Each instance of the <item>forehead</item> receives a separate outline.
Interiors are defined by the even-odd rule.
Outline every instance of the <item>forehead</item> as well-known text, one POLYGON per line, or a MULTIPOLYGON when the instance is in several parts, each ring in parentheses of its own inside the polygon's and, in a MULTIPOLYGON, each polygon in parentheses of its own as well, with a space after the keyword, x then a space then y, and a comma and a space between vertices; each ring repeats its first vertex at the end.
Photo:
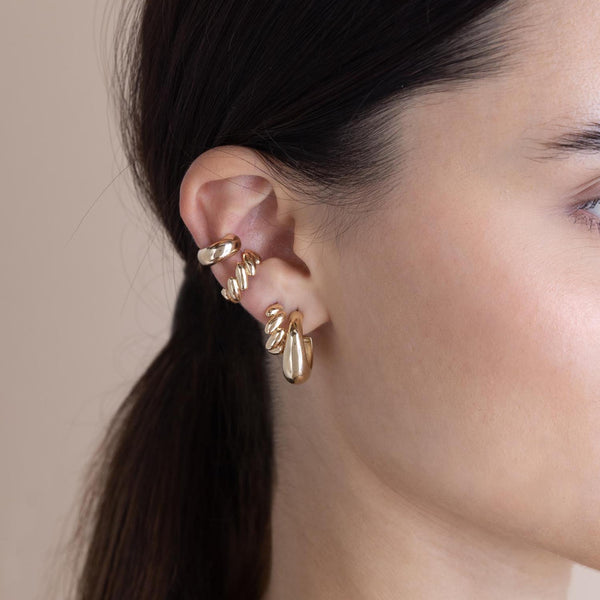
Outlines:
POLYGON ((418 149, 415 158, 423 151, 430 165, 432 158, 438 164, 461 163, 464 171, 472 171, 486 161, 491 165, 504 165, 513 169, 517 157, 540 154, 539 142, 552 138, 584 122, 600 119, 600 0, 543 0, 516 4, 507 24, 513 37, 517 38, 511 65, 504 73, 460 84, 450 90, 425 94, 410 105, 401 121, 402 139, 418 149))
POLYGON ((528 2, 515 20, 516 27, 521 22, 528 24, 523 33, 529 37, 525 48, 519 53, 517 67, 507 83, 512 85, 516 102, 515 109, 527 109, 540 123, 561 122, 567 117, 590 118, 599 116, 600 100, 600 3, 596 0, 543 0, 543 2, 528 2))

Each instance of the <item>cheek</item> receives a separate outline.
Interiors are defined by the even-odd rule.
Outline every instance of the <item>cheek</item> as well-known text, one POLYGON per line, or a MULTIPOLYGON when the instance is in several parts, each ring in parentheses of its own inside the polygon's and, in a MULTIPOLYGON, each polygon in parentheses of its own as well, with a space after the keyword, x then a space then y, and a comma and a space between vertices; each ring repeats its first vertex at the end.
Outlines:
MULTIPOLYGON (((595 364, 600 345, 600 284, 585 276, 589 269, 572 270, 578 252, 565 252, 569 238, 542 225, 539 214, 523 215, 506 208, 492 215, 489 208, 471 208, 468 213, 417 213, 387 233, 401 246, 384 261, 371 257, 370 276, 383 284, 367 302, 380 307, 379 327, 373 318, 360 320, 358 336, 363 340, 373 340, 374 326, 378 334, 365 352, 377 357, 376 399, 365 430, 364 405, 345 405, 343 418, 363 451, 386 479, 401 490, 449 507, 490 527, 528 536, 543 530, 547 538, 539 543, 564 545, 566 532, 573 532, 573 554, 578 540, 600 533, 600 381, 595 364)), ((594 261, 600 268, 600 243, 594 261)))

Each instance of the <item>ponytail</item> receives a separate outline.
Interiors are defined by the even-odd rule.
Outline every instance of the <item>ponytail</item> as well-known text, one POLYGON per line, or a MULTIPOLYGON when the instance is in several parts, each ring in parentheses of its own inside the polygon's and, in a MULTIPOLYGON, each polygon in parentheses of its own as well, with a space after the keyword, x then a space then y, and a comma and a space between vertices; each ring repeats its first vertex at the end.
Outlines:
POLYGON ((273 458, 272 416, 260 325, 239 305, 223 300, 219 284, 210 269, 201 269, 190 261, 177 299, 170 339, 133 388, 112 420, 97 455, 101 457, 95 478, 98 495, 89 510, 93 512, 93 531, 78 589, 79 600, 170 599, 259 599, 264 592, 269 576, 271 542, 270 523, 273 458))

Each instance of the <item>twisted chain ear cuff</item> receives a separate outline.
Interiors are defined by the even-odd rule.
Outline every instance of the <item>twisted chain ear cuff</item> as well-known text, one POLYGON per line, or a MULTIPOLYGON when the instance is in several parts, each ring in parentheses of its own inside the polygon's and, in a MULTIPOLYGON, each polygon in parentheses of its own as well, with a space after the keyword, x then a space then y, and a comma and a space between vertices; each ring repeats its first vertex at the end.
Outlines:
MULTIPOLYGON (((266 349, 273 354, 283 353, 282 367, 284 376, 289 383, 304 383, 309 377, 312 369, 313 359, 313 347, 312 338, 303 334, 302 326, 303 316, 298 307, 290 313, 287 327, 282 327, 286 315, 281 304, 276 302, 268 306, 264 314, 269 319, 263 330, 270 336, 265 344, 266 349)), ((248 277, 256 274, 256 266, 260 264, 262 259, 257 253, 250 250, 243 250, 241 256, 241 260, 236 264, 234 276, 228 279, 226 288, 222 288, 221 293, 224 298, 235 303, 240 302, 241 292, 248 288, 248 277)), ((197 255, 199 262, 203 265, 211 265, 226 259, 239 251, 241 247, 240 239, 237 235, 229 233, 219 240, 205 248, 199 249, 197 255)))

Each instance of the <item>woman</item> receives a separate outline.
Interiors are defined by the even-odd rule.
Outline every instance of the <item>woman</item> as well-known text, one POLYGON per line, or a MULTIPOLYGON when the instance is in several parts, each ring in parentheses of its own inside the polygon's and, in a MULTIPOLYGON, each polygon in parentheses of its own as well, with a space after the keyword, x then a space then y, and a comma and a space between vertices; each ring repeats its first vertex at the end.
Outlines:
POLYGON ((600 347, 600 81, 600 6, 596 1, 435 1, 259 2, 159 0, 129 6, 121 24, 116 79, 124 143, 137 186, 186 264, 169 341, 135 386, 110 425, 82 518, 82 532, 89 528, 77 592, 80 599, 472 599, 565 599, 573 562, 600 569, 600 377, 596 362, 600 347))

